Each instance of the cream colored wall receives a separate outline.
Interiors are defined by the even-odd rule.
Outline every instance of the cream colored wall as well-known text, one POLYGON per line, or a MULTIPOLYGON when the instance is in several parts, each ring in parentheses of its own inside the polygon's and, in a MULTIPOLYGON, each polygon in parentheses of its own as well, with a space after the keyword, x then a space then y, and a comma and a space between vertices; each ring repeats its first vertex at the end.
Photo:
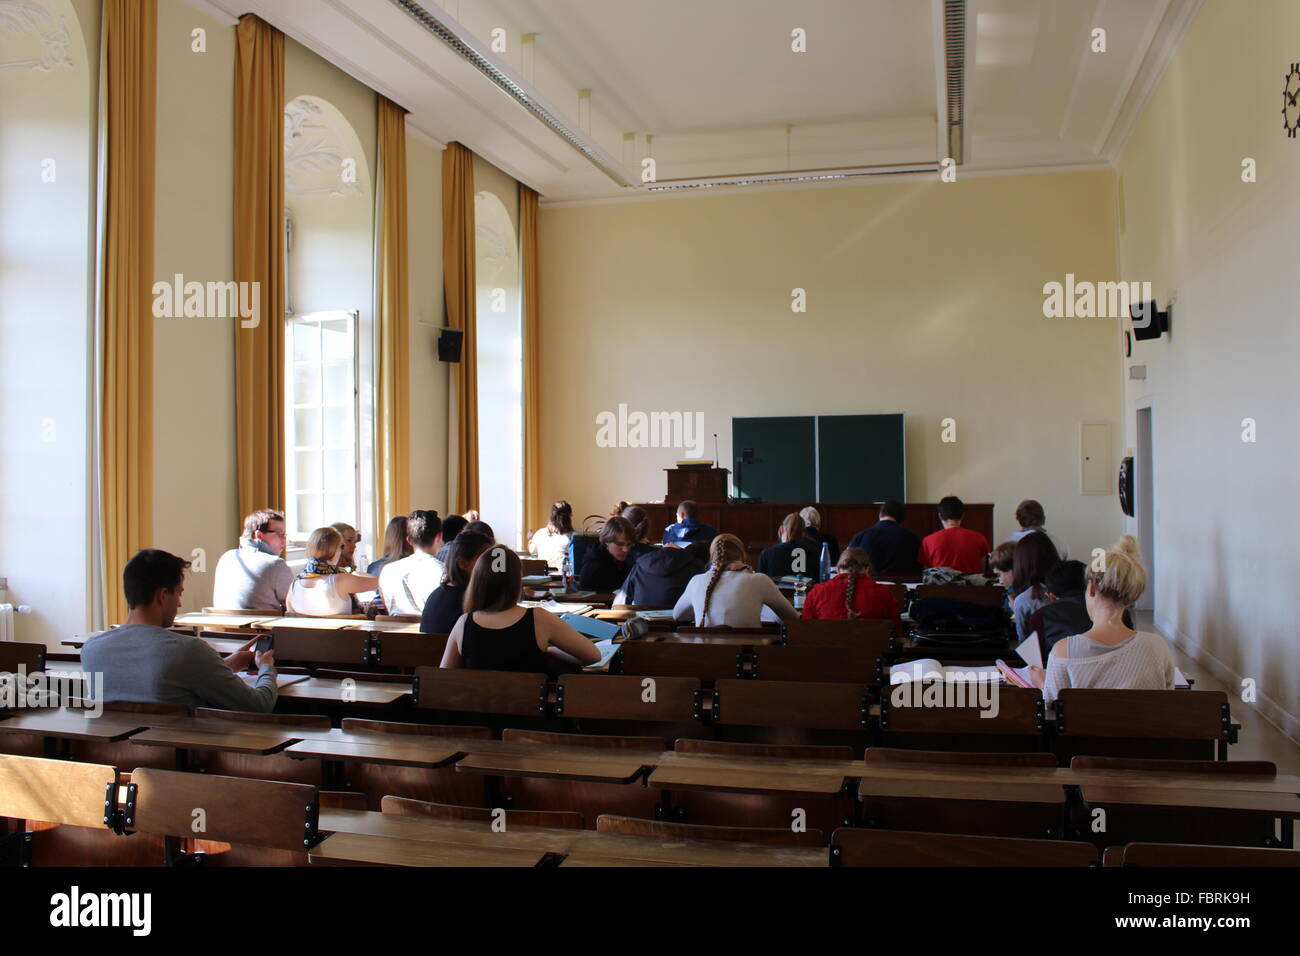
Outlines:
POLYGON ((1295 262, 1300 216, 1300 141, 1285 137, 1279 105, 1284 74, 1299 57, 1294 39, 1300 32, 1300 7, 1288 0, 1262 0, 1246 4, 1207 0, 1176 52, 1170 67, 1122 154, 1119 166, 1124 204, 1120 248, 1124 279, 1150 281, 1162 305, 1175 296, 1171 338, 1135 345, 1132 362, 1146 364, 1148 378, 1125 386, 1126 445, 1133 446, 1136 409, 1149 403, 1153 409, 1156 520, 1154 597, 1157 620, 1190 654, 1233 688, 1247 677, 1257 682, 1260 710, 1293 737, 1300 737, 1300 646, 1295 639, 1293 500, 1300 463, 1295 356, 1300 353, 1300 273, 1295 262), (1243 184, 1241 162, 1247 156, 1257 161, 1258 182, 1243 184), (1256 419, 1257 442, 1242 442, 1243 418, 1256 419))
POLYGON ((1111 172, 1090 172, 936 182, 899 182, 543 209, 540 222, 545 442, 543 493, 547 501, 566 496, 579 514, 605 513, 615 500, 661 500, 665 491, 664 469, 686 454, 680 449, 603 449, 596 446, 596 413, 617 409, 704 412, 706 457, 713 458, 716 430, 724 466, 732 460, 731 417, 904 412, 909 500, 932 501, 948 494, 995 503, 996 536, 1014 531, 1013 507, 1025 496, 1043 501, 1051 528, 1076 555, 1109 542, 1121 528, 1116 498, 1080 495, 1079 423, 1109 421, 1117 453, 1120 406, 1115 320, 1043 318, 1043 284, 1073 273, 1080 278, 1111 279, 1115 268, 1111 172), (806 290, 807 313, 791 313, 793 288, 806 290), (942 419, 956 419, 957 442, 941 442, 942 419))
POLYGON ((411 507, 436 509, 446 515, 448 503, 446 460, 449 368, 436 357, 437 326, 445 324, 442 254, 442 150, 407 133, 410 320, 409 334, 411 507))
MULTIPOLYGON (((189 281, 233 281, 233 108, 234 32, 185 3, 158 4, 158 53, 155 248, 156 280, 169 281, 179 272, 189 281), (202 27, 206 32, 206 53, 191 52, 191 30, 202 27)), ((153 544, 195 561, 185 592, 184 609, 195 610, 211 603, 213 574, 220 554, 235 544, 240 526, 235 475, 234 392, 234 338, 237 320, 213 318, 155 318, 155 351, 153 544)))

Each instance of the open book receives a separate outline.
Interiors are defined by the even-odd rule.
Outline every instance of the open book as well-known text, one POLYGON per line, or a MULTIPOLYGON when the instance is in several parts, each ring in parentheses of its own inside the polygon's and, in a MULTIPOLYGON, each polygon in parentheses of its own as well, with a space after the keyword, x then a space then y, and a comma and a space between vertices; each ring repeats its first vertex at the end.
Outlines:
POLYGON ((601 640, 593 643, 601 655, 598 662, 585 666, 584 670, 590 672, 607 672, 612 658, 617 652, 620 646, 609 640, 601 640))
POLYGON ((944 665, 936 659, 919 659, 919 660, 894 664, 890 669, 890 685, 899 684, 914 680, 967 681, 999 681, 1002 676, 996 665, 944 665))

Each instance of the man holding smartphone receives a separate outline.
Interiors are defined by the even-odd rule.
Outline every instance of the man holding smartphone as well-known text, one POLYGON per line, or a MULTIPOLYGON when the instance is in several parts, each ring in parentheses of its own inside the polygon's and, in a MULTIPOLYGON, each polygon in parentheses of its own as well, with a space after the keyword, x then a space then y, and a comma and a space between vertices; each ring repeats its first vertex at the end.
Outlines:
POLYGON ((224 660, 215 649, 199 638, 168 631, 180 607, 188 561, 164 551, 148 549, 137 552, 124 568, 123 580, 129 612, 122 626, 91 637, 82 648, 83 671, 102 674, 102 694, 104 702, 141 702, 259 712, 272 712, 278 695, 274 650, 254 650, 256 636, 224 660), (255 660, 258 672, 251 687, 238 674, 255 660))

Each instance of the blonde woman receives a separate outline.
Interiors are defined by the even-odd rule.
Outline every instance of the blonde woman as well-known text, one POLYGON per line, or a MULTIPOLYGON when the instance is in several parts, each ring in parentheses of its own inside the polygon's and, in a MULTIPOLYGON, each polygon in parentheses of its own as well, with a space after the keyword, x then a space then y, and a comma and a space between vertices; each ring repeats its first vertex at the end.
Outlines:
POLYGON ((760 625, 763 607, 769 608, 783 621, 798 620, 799 614, 785 598, 769 576, 753 573, 747 563, 744 547, 739 538, 730 534, 722 534, 713 538, 709 552, 711 566, 709 570, 692 578, 674 608, 674 619, 679 620, 692 616, 696 626, 722 626, 742 628, 754 628, 760 625))
POLYGON ((1173 689, 1175 669, 1174 659, 1164 639, 1158 634, 1134 631, 1123 623, 1124 612, 1140 598, 1146 587, 1146 572, 1140 560, 1136 539, 1125 534, 1102 557, 1099 569, 1089 568, 1086 578, 1085 602, 1092 627, 1083 633, 1065 638, 1053 646, 1045 674, 1040 667, 1032 671, 1036 683, 1043 687, 1045 700, 1052 701, 1066 688, 1145 689, 1173 689))
POLYGON ((379 580, 375 576, 348 572, 338 564, 343 547, 343 536, 334 527, 316 528, 310 535, 307 545, 308 560, 304 569, 291 584, 286 600, 288 614, 307 616, 324 616, 347 615, 353 612, 351 594, 374 590, 379 580))

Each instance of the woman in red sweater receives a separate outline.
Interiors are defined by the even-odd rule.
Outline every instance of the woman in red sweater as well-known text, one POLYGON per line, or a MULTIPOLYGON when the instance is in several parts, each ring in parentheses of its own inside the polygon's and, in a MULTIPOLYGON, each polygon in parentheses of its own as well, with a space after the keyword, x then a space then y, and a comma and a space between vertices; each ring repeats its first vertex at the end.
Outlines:
POLYGON ((857 548, 847 548, 841 555, 836 566, 837 574, 812 588, 805 601, 802 613, 804 619, 876 619, 893 621, 896 631, 901 632, 900 610, 892 592, 872 579, 869 558, 864 550, 857 548))

